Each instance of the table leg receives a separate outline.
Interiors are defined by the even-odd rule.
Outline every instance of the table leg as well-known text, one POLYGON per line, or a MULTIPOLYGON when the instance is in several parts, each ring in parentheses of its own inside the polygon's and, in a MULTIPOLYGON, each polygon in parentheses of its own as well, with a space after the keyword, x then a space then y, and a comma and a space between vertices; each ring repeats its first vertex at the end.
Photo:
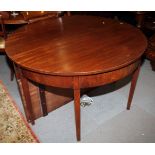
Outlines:
POLYGON ((33 125, 35 124, 33 111, 32 106, 30 93, 29 88, 28 81, 24 76, 20 76, 22 86, 23 90, 23 94, 25 99, 26 105, 27 108, 26 108, 29 114, 29 120, 27 121, 31 122, 32 126, 33 125))
POLYGON ((81 137, 80 133, 81 131, 80 132, 81 127, 80 112, 80 90, 79 83, 79 79, 80 78, 76 77, 74 79, 74 107, 75 115, 76 129, 76 133, 77 141, 80 141, 81 137))
POLYGON ((42 109, 43 116, 44 116, 48 115, 46 101, 45 90, 45 86, 40 84, 39 85, 39 89, 40 97, 40 101, 42 109))
POLYGON ((13 68, 10 68, 11 76, 11 81, 13 81, 14 77, 14 72, 13 68))
POLYGON ((136 85, 139 73, 140 69, 140 65, 139 65, 135 72, 133 74, 131 84, 129 96, 127 106, 127 110, 130 110, 131 104, 133 97, 136 85))
POLYGON ((30 120, 29 113, 27 109, 26 102, 23 94, 23 90, 20 77, 20 72, 18 68, 15 64, 13 64, 16 78, 17 83, 20 95, 22 100, 22 105, 23 103, 24 110, 26 117, 27 121, 29 121, 30 120))

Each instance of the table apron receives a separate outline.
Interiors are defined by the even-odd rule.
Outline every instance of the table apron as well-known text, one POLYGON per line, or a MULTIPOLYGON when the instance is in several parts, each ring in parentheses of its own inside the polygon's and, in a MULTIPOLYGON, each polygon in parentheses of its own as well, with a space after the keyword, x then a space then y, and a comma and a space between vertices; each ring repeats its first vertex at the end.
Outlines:
POLYGON ((83 75, 67 76, 51 75, 39 73, 28 70, 21 68, 20 68, 22 71, 22 75, 28 79, 35 82, 45 85, 50 86, 64 88, 74 88, 74 81, 75 77, 79 77, 79 87, 82 88, 86 88, 99 86, 110 83, 114 82, 123 78, 129 75, 134 72, 140 63, 140 60, 137 60, 137 61, 125 67, 113 71, 96 74, 90 75, 83 75))

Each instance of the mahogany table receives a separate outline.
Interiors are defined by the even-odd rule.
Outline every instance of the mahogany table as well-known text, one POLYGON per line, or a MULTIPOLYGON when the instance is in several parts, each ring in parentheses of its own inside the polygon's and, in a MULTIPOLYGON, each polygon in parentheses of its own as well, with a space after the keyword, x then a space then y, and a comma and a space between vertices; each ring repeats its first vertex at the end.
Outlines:
POLYGON ((72 16, 70 17, 66 17, 50 20, 50 19, 27 25, 19 29, 14 33, 9 36, 6 42, 6 49, 8 57, 15 63, 16 76, 18 80, 20 78, 23 89, 23 94, 26 102, 27 120, 32 123, 34 123, 34 118, 30 95, 28 84, 28 81, 34 81, 40 85, 40 95, 43 113, 46 115, 47 111, 45 96, 44 91, 44 86, 50 86, 64 88, 70 88, 74 90, 74 102, 75 112, 76 132, 77 140, 80 140, 80 89, 85 88, 94 87, 114 82, 132 74, 132 78, 130 92, 127 107, 129 110, 133 96, 135 87, 140 67, 140 63, 141 57, 147 45, 147 42, 145 37, 140 30, 128 24, 113 20, 99 17, 87 16, 72 16))

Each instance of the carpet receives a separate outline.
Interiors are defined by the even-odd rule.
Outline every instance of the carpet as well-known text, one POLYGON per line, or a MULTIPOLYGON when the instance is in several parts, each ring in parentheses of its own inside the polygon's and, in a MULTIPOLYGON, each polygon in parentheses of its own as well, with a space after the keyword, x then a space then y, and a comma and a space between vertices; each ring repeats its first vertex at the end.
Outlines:
POLYGON ((28 124, 23 116, 19 111, 15 103, 9 94, 7 90, 0 80, 0 143, 35 143, 39 142, 38 138, 35 135, 28 124))

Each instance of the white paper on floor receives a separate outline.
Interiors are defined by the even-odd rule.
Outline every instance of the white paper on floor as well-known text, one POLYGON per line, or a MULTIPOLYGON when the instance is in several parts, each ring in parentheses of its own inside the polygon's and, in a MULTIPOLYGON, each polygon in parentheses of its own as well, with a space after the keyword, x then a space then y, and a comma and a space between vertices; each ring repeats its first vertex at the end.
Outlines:
POLYGON ((115 116, 126 109, 127 102, 127 98, 119 93, 119 91, 117 92, 115 91, 110 93, 92 97, 93 101, 91 105, 81 109, 82 114, 85 113, 92 119, 96 121, 97 124, 101 124, 115 116))

